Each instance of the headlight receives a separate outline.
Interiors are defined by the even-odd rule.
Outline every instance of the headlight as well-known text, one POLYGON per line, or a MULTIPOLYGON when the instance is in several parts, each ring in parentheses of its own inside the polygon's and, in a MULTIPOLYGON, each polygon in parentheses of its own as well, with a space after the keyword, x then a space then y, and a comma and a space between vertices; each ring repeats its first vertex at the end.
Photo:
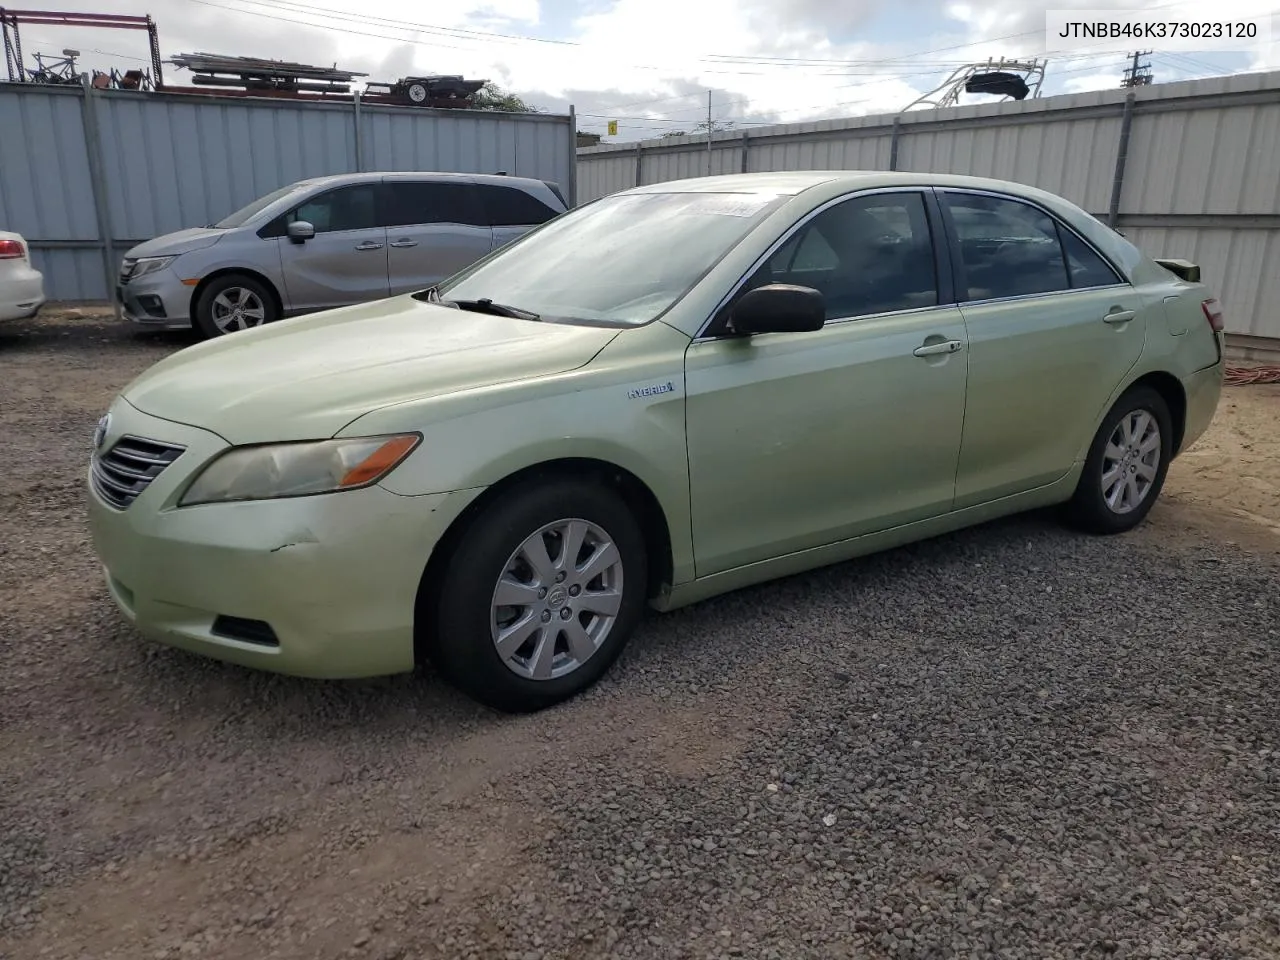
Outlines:
POLYGON ((179 506, 218 502, 271 499, 326 493, 369 486, 388 474, 417 446, 421 438, 418 434, 275 444, 232 448, 206 466, 180 499, 179 506))
POLYGON ((134 269, 129 278, 130 280, 138 278, 160 270, 176 259, 177 255, 140 258, 136 260, 134 269))

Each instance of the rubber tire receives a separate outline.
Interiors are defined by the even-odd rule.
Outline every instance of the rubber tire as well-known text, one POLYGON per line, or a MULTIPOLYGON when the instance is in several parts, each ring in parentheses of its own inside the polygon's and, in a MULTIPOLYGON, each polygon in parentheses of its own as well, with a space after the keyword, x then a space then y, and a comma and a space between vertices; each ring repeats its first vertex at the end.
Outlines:
POLYGON ((257 295, 264 305, 264 326, 278 319, 278 310, 273 292, 262 282, 246 274, 226 274, 211 281, 202 289, 197 299, 194 311, 195 329, 202 339, 211 339, 227 335, 218 329, 212 318, 212 301, 223 291, 231 287, 242 287, 250 290, 257 295))
POLYGON ((435 627, 427 652, 445 679, 479 702, 505 713, 527 713, 541 710, 574 697, 596 683, 618 657, 642 615, 647 595, 647 556, 645 540, 634 516, 621 498, 605 486, 585 479, 568 479, 541 482, 512 490, 479 514, 458 539, 436 598, 435 627), (500 660, 492 641, 490 621, 492 593, 507 560, 529 534, 545 525, 572 516, 596 524, 609 534, 621 555, 624 573, 623 597, 618 619, 604 644, 579 670, 554 680, 534 681, 516 675, 500 660))
POLYGON ((1067 508, 1068 518, 1073 525, 1088 532, 1103 535, 1123 533, 1133 529, 1145 519, 1161 492, 1173 451, 1173 424, 1168 405, 1161 394, 1151 387, 1140 386, 1131 389, 1119 398, 1103 421, 1091 445, 1075 492, 1067 508), (1111 435, 1122 418, 1139 409, 1144 409, 1155 417, 1161 433, 1161 457, 1154 482, 1142 504, 1128 514, 1116 514, 1106 504, 1101 487, 1101 477, 1104 449, 1111 435))

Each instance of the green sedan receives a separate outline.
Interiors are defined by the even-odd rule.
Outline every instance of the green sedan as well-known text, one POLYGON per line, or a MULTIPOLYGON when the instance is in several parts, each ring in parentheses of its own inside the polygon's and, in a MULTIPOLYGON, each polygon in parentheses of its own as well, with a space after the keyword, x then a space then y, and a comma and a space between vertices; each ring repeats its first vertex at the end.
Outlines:
POLYGON ((661 610, 1033 508, 1061 504, 1068 520, 1094 534, 1125 532, 1142 521, 1159 495, 1169 462, 1205 431, 1219 400, 1223 376, 1221 311, 1191 262, 1154 259, 1067 200, 1020 184, 966 177, 874 172, 792 172, 703 178, 630 189, 567 212, 428 291, 283 321, 190 347, 155 365, 123 390, 97 428, 88 478, 92 538, 113 600, 147 638, 241 665, 303 676, 341 679, 409 671, 428 658, 446 678, 482 702, 507 712, 542 709, 592 686, 619 654, 647 605, 661 610))

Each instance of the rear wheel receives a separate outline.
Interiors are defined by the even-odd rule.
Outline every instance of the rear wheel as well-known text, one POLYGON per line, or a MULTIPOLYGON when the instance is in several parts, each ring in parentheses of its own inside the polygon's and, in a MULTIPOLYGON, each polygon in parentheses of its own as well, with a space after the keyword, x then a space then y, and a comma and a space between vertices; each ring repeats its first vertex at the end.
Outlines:
POLYGON ((214 279, 205 286, 197 299, 195 307, 195 320, 198 331, 204 338, 212 338, 272 322, 278 317, 274 297, 263 283, 252 277, 242 274, 230 274, 214 279))
POLYGON ((647 588, 647 559, 643 536, 627 505, 609 489, 584 480, 562 480, 514 490, 480 514, 461 535, 437 591, 435 632, 430 656, 448 680, 482 703, 506 712, 528 712, 544 708, 574 696, 596 683, 618 656, 642 614, 647 588))
POLYGON ((1172 454, 1173 428, 1168 405, 1159 392, 1149 387, 1137 387, 1127 392, 1118 400, 1101 425, 1090 448, 1076 491, 1068 507, 1069 516, 1076 525, 1091 532, 1106 534, 1125 532, 1137 526, 1150 511, 1162 488, 1172 454))

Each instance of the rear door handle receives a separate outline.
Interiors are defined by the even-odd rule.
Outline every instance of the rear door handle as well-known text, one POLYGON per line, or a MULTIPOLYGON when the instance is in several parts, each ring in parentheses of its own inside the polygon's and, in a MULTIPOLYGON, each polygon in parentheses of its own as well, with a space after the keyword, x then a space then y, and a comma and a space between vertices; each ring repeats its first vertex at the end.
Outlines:
POLYGON ((913 351, 913 355, 917 357, 926 357, 957 352, 962 348, 962 342, 958 340, 948 340, 942 342, 920 346, 913 351))
POLYGON ((418 245, 417 241, 410 239, 398 239, 390 243, 389 246, 395 248, 405 248, 414 247, 418 245))
POLYGON ((383 244, 372 241, 365 241, 353 247, 356 251, 370 251, 382 249, 383 244))
POLYGON ((1103 316, 1103 322, 1110 324, 1124 323, 1132 320, 1136 317, 1136 312, 1132 310, 1115 310, 1103 316))

